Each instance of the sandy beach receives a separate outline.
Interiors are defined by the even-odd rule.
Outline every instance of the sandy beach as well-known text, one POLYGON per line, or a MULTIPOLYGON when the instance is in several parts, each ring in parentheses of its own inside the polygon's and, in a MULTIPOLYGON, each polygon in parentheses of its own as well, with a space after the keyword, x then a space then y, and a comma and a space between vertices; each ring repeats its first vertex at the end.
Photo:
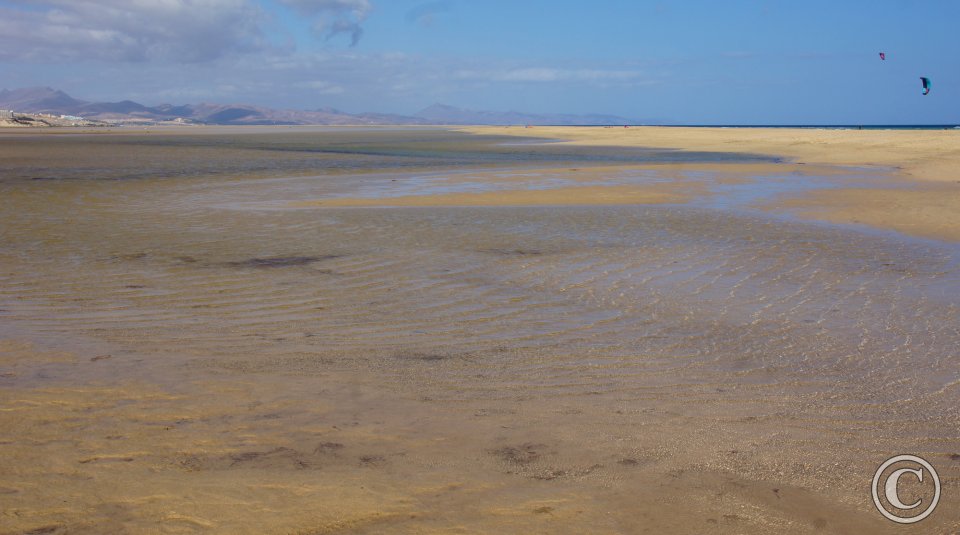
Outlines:
POLYGON ((807 128, 776 128, 644 127, 617 128, 597 127, 537 127, 528 129, 512 127, 471 127, 463 130, 474 133, 557 139, 584 146, 636 146, 717 152, 758 153, 776 156, 802 163, 894 168, 901 174, 920 180, 957 183, 957 165, 960 160, 960 130, 872 130, 807 128))
POLYGON ((918 454, 937 467, 944 492, 936 512, 910 532, 941 533, 960 530, 960 327, 958 132, 755 129, 581 128, 362 129, 258 127, 64 135, 64 131, 0 133, 0 199, 0 533, 717 533, 905 533, 877 512, 868 487, 878 465, 895 454, 918 454), (517 143, 517 136, 566 140, 547 143, 517 143))
MULTIPOLYGON (((464 130, 477 133, 558 139, 567 143, 584 146, 653 147, 667 149, 764 154, 807 165, 829 165, 872 169, 876 175, 868 186, 819 192, 771 206, 771 210, 791 209, 797 214, 841 223, 864 224, 917 236, 960 241, 960 222, 956 216, 960 211, 960 130, 868 130, 836 129, 631 127, 627 128, 577 127, 542 127, 530 128, 477 127, 464 130)), ((739 170, 746 174, 763 174, 763 168, 739 170)))

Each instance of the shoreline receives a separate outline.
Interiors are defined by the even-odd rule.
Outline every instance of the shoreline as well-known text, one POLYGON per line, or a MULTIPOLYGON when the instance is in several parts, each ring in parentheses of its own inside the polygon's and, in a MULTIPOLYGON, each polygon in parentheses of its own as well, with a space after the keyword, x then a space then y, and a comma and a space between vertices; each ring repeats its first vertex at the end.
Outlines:
MULTIPOLYGON (((855 167, 873 171, 876 176, 869 184, 843 185, 829 189, 816 189, 798 194, 788 194, 777 200, 756 206, 766 210, 788 210, 801 217, 849 225, 865 225, 918 237, 960 242, 960 219, 952 215, 960 212, 960 130, 826 130, 775 128, 642 127, 624 129, 577 127, 550 127, 523 129, 488 127, 473 127, 459 130, 474 134, 495 134, 520 137, 549 137, 571 145, 633 147, 755 154, 784 158, 786 164, 758 164, 816 166, 821 174, 825 167, 855 167)), ((740 164, 742 174, 748 174, 752 164, 740 164)))
POLYGON ((715 127, 662 127, 658 126, 621 128, 589 127, 537 127, 526 129, 482 126, 456 128, 467 133, 524 137, 550 137, 571 145, 660 148, 731 153, 754 153, 790 159, 797 163, 886 168, 898 169, 904 176, 926 181, 960 181, 957 171, 960 167, 960 130, 842 130, 778 127, 735 128, 715 127))
POLYGON ((592 191, 552 191, 547 187, 503 193, 507 197, 472 193, 345 199, 307 199, 304 206, 463 206, 592 204, 599 205, 687 202, 713 194, 709 187, 732 182, 754 182, 761 188, 770 176, 788 174, 831 179, 830 187, 792 187, 775 199, 764 198, 750 208, 771 211, 785 211, 797 217, 847 225, 863 225, 922 238, 960 243, 960 219, 953 217, 960 209, 960 130, 869 130, 766 127, 536 127, 396 125, 186 126, 161 125, 95 129, 67 128, 28 129, 22 128, 0 129, 0 137, 204 135, 353 131, 440 130, 519 139, 523 143, 545 142, 586 147, 612 147, 711 152, 726 154, 750 154, 782 160, 778 162, 704 163, 692 162, 606 165, 626 169, 649 168, 664 179, 656 184, 645 184, 623 196, 616 189, 624 184, 599 179, 590 184, 592 191), (844 177, 859 171, 870 179, 851 182, 844 177))

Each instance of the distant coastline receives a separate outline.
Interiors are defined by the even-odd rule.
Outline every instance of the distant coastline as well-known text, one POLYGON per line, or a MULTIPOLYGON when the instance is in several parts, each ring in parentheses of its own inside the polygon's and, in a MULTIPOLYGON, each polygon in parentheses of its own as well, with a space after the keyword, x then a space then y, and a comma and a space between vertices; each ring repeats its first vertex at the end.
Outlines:
POLYGON ((106 127, 111 125, 105 122, 89 120, 82 117, 66 115, 43 114, 33 113, 23 113, 10 110, 0 110, 0 128, 75 127, 106 127))
POLYGON ((60 90, 47 87, 0 90, 0 108, 23 114, 65 115, 117 125, 151 126, 161 124, 186 124, 243 126, 374 125, 559 125, 564 126, 587 125, 626 125, 650 121, 635 118, 631 119, 604 114, 567 114, 472 110, 441 104, 434 104, 411 115, 384 113, 351 113, 327 107, 310 110, 280 109, 241 103, 205 103, 178 105, 164 104, 149 106, 128 100, 117 102, 93 102, 77 99, 60 90))
POLYGON ((249 104, 228 104, 206 103, 179 105, 164 104, 149 106, 128 100, 117 102, 93 102, 76 99, 61 90, 45 87, 0 90, 0 127, 145 126, 207 125, 212 126, 488 126, 505 127, 581 127, 632 128, 650 126, 669 128, 810 129, 831 130, 939 130, 960 129, 958 124, 682 124, 661 118, 629 118, 599 114, 530 113, 517 111, 472 110, 441 104, 434 104, 411 115, 380 113, 351 113, 331 108, 308 110, 277 109, 249 104))

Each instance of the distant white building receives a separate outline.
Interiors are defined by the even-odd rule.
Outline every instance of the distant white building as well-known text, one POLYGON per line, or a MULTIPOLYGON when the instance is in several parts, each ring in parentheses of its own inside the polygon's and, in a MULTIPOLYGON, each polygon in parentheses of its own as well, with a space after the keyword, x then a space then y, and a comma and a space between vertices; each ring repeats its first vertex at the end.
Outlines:
POLYGON ((14 112, 11 110, 0 110, 0 119, 12 119, 14 112))

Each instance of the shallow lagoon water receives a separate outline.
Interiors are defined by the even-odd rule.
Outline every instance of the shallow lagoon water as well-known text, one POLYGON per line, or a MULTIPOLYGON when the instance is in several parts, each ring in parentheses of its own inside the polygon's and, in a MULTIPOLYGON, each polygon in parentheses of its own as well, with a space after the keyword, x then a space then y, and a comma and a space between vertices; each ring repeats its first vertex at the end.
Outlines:
MULTIPOLYGON (((874 511, 867 484, 877 465, 894 454, 914 453, 935 463, 946 490, 936 514, 919 527, 935 532, 960 528, 960 437, 956 349, 960 344, 960 273, 955 246, 778 217, 740 208, 757 200, 747 189, 729 195, 741 201, 612 206, 302 208, 290 201, 341 196, 386 196, 567 183, 556 167, 626 166, 608 177, 612 183, 664 182, 664 174, 627 168, 652 161, 722 162, 733 156, 544 146, 502 147, 501 141, 441 131, 324 131, 294 133, 4 138, 0 243, 0 424, 0 499, 4 530, 60 532, 286 533, 565 532, 849 533, 898 531, 874 511)), ((752 176, 758 191, 784 192, 752 176)), ((841 180, 864 180, 855 170, 841 180)))

